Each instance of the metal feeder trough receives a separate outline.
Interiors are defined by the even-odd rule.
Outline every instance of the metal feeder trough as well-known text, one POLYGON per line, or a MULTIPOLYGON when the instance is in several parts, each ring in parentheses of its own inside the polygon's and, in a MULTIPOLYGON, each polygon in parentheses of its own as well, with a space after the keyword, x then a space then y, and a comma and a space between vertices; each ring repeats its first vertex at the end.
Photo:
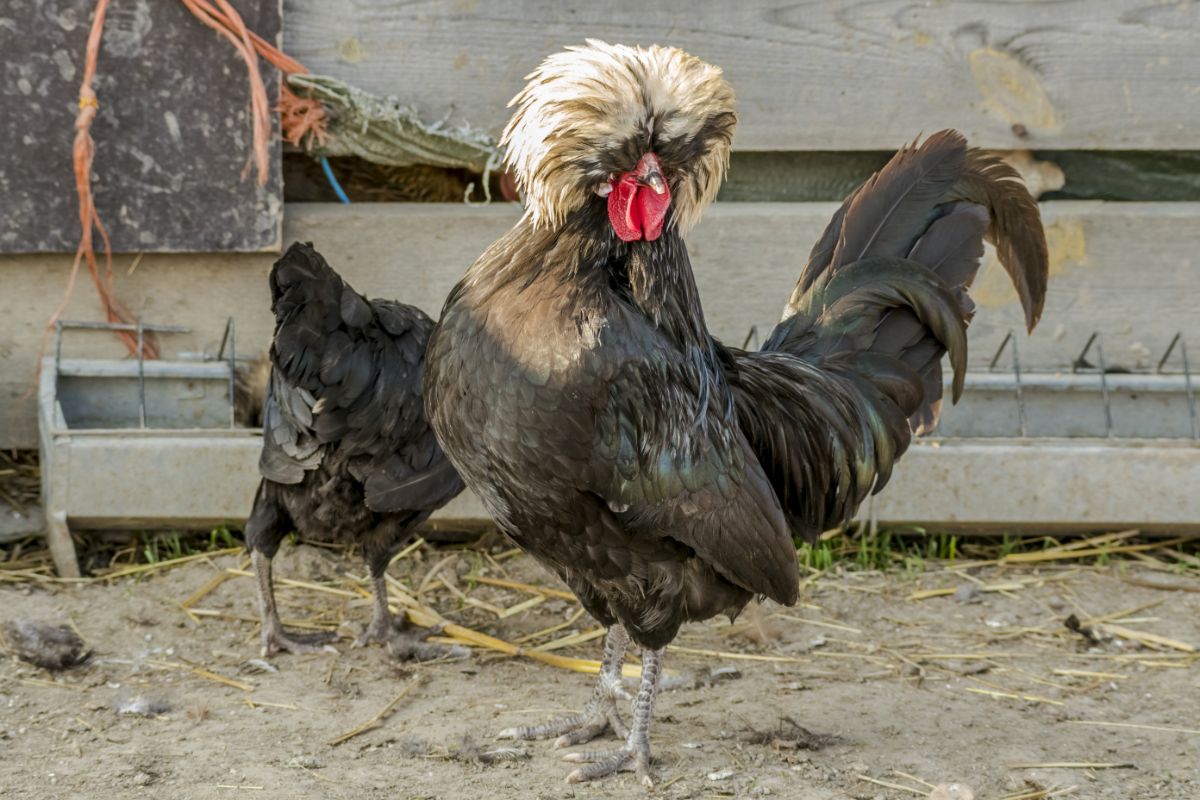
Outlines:
POLYGON ((249 512, 258 480, 257 461, 261 446, 261 430, 235 425, 233 401, 234 359, 233 325, 230 319, 217 361, 193 361, 68 359, 61 356, 63 329, 136 330, 140 344, 144 332, 172 333, 187 330, 174 326, 59 322, 55 355, 43 359, 39 387, 39 435, 43 500, 47 537, 59 575, 77 578, 79 570, 69 526, 91 528, 202 528, 230 522, 240 525, 249 512))
MULTIPOLYGON (((885 491, 862 505, 861 520, 870 523, 929 525, 945 530, 1095 530, 1113 526, 1190 533, 1200 530, 1200 404, 1182 336, 1173 341, 1154 372, 1124 373, 1107 370, 1100 341, 1094 336, 1067 374, 1023 371, 1011 336, 996 354, 990 371, 968 373, 963 403, 945 409, 938 436, 914 441, 885 491), (1011 371, 996 369, 1005 347, 1010 347, 1011 371), (1171 356, 1177 355, 1182 369, 1167 370, 1171 356)), ((202 528, 228 522, 240 526, 249 512, 257 484, 261 431, 235 425, 233 406, 233 340, 231 323, 216 361, 197 362, 62 359, 60 349, 43 363, 39 404, 43 498, 49 542, 61 576, 79 575, 69 525, 93 528, 202 528)), ((434 515, 435 524, 488 518, 477 497, 466 491, 434 515)), ((139 327, 65 323, 61 326, 136 331, 139 327)), ((140 330, 170 332, 182 329, 147 325, 140 330)))
POLYGON ((1067 373, 1030 372, 1022 369, 1015 336, 1010 332, 994 355, 988 372, 967 373, 962 403, 945 406, 936 436, 915 441, 884 492, 870 499, 860 510, 865 521, 936 526, 940 529, 993 530, 1025 529, 1090 531, 1108 528, 1195 534, 1200 527, 1200 421, 1196 389, 1182 333, 1175 335, 1153 371, 1133 372, 1108 368, 1099 334, 1092 334, 1067 373), (1011 371, 997 369, 1006 347, 1011 355, 1011 371), (1179 369, 1167 369, 1173 355, 1178 354, 1179 369))

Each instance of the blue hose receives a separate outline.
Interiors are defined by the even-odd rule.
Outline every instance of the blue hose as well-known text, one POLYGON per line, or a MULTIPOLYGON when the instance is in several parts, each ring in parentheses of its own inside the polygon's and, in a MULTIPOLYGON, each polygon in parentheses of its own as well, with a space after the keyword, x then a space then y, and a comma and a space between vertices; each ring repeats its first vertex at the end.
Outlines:
POLYGON ((331 166, 326 158, 322 156, 319 160, 324 173, 331 187, 341 203, 349 204, 350 200, 341 186, 333 172, 331 166))

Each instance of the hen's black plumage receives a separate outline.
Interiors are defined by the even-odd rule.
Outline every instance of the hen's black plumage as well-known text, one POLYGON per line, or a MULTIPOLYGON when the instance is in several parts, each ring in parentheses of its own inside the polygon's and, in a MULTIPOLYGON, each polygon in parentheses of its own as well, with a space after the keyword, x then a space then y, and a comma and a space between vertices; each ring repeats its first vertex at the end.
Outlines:
POLYGON ((263 410, 264 442, 259 466, 262 479, 246 529, 246 540, 259 574, 263 616, 263 649, 311 649, 312 643, 282 631, 271 594, 269 566, 283 536, 292 530, 319 539, 360 543, 375 584, 375 617, 360 643, 390 636, 392 629, 383 575, 391 556, 413 528, 462 490, 461 480, 439 447, 423 410, 422 379, 426 343, 434 323, 416 307, 386 300, 367 300, 346 284, 310 244, 295 243, 274 266, 269 277, 277 327, 270 352, 271 374, 263 410))
MULTIPOLYGON (((686 204, 713 193, 696 183, 692 162, 728 148, 728 126, 695 123, 687 148, 670 144, 673 128, 657 121, 693 99, 679 92, 669 113, 650 104, 662 85, 704 87, 709 74, 676 51, 592 46, 548 60, 521 98, 543 117, 527 129, 552 153, 588 129, 578 122, 563 131, 545 132, 542 118, 568 114, 571 93, 552 85, 539 101, 540 83, 579 81, 580 91, 602 92, 590 78, 591 62, 610 65, 615 82, 652 68, 687 71, 687 81, 647 78, 625 113, 647 117, 624 148, 597 142, 594 167, 578 143, 564 163, 544 164, 530 141, 516 142, 517 165, 532 164, 533 176, 519 173, 539 205, 479 259, 450 295, 429 345, 426 406, 446 452, 507 535, 562 577, 593 616, 611 629, 600 685, 584 715, 546 726, 508 730, 519 738, 564 733, 563 744, 584 742, 607 728, 624 731, 613 701, 626 635, 643 648, 643 680, 626 746, 611 754, 579 753, 574 760, 596 762, 571 776, 581 780, 609 773, 633 762, 648 781, 647 734, 661 652, 683 622, 739 612, 756 594, 789 605, 798 599, 798 568, 792 536, 811 537, 846 522, 869 493, 881 489, 914 433, 935 423, 942 394, 941 357, 948 352, 959 394, 966 361, 966 327, 973 309, 966 295, 989 237, 1019 292, 1030 328, 1041 313, 1047 274, 1046 246, 1036 205, 1011 170, 949 131, 902 151, 840 207, 803 270, 784 317, 759 353, 724 347, 708 333, 685 245, 678 229, 674 199, 661 238, 626 242, 617 237, 604 200, 544 186, 583 162, 580 180, 632 172, 643 153, 657 151, 673 197, 686 204), (549 206, 546 197, 582 198, 570 207, 549 206)), ((717 85, 713 99, 692 104, 717 121, 727 105, 717 85)), ((522 106, 508 131, 525 134, 522 106)), ((589 114, 609 97, 602 94, 577 113, 589 114)))

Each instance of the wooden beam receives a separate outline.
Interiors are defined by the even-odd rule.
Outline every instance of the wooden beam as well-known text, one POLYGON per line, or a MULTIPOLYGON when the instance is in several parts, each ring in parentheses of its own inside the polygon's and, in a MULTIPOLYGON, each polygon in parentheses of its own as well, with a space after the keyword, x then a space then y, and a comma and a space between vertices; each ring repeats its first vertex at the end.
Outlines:
POLYGON ((1189 149, 1200 147, 1200 18, 1193 3, 1152 0, 1063 0, 1053 3, 964 0, 942 3, 877 0, 782 5, 767 0, 648 3, 638 0, 597 3, 583 0, 417 1, 364 0, 351 4, 312 0, 285 0, 285 49, 315 72, 333 75, 377 94, 395 95, 432 121, 449 114, 497 134, 509 115, 505 105, 544 56, 590 36, 621 44, 675 44, 723 68, 737 93, 741 120, 736 144, 740 150, 890 150, 921 132, 958 127, 977 145, 996 148, 1189 149))
MULTIPOLYGON (((1200 530, 1200 495, 1192 488, 1200 484, 1200 446, 1156 440, 1041 440, 995 439, 925 440, 917 441, 902 458, 885 490, 861 506, 858 519, 892 525, 924 525, 940 530, 1093 530, 1138 527, 1145 530, 1200 530)), ((258 481, 258 447, 255 438, 127 440, 117 449, 100 439, 71 443, 71 468, 79 477, 109 473, 133 476, 123 491, 104 480, 72 481, 63 517, 83 528, 204 527, 220 524, 240 525, 248 515, 258 481), (158 489, 153 496, 135 491, 150 479, 146 463, 154 462, 158 489), (153 499, 162 494, 167 505, 153 499)), ((489 518, 480 500, 468 490, 434 515, 434 522, 477 521, 489 518)))
MULTIPOLYGON (((1045 317, 1032 338, 1018 338, 1024 368, 1067 368, 1092 331, 1101 331, 1108 364, 1130 368, 1151 366, 1179 330, 1200 350, 1200 286, 1194 234, 1200 227, 1200 204, 1057 202, 1042 205, 1051 247, 1052 276, 1045 317)), ((519 210, 506 204, 480 208, 427 204, 291 204, 285 216, 285 241, 311 240, 352 284, 367 295, 400 298, 436 316, 448 291, 478 254, 516 221, 519 210)), ((726 341, 740 345, 752 324, 762 335, 777 318, 808 251, 836 206, 832 204, 729 203, 716 205, 688 240, 709 328, 726 341)), ((183 255, 147 254, 130 276, 132 257, 117 258, 118 294, 144 320, 189 326, 190 334, 163 334, 164 353, 217 351, 227 316, 236 317, 238 353, 247 355, 264 351, 273 328, 266 277, 273 255, 183 255)), ((36 358, 45 323, 59 301, 70 267, 69 255, 0 256, 0 412, 0 447, 33 447, 37 442, 33 387, 36 358)), ((1019 310, 999 264, 989 263, 972 291, 979 308, 971 329, 972 367, 984 367, 1007 330, 1022 328, 1019 310)), ((64 340, 63 357, 122 358, 126 354, 106 333, 69 331, 64 340)), ((64 319, 99 319, 98 306, 90 283, 82 277, 64 319)))
POLYGON ((925 441, 913 446, 897 465, 891 482, 858 515, 866 520, 872 513, 879 521, 894 524, 932 524, 940 527, 1098 530, 1137 527, 1147 530, 1174 529, 1200 530, 1200 494, 1193 489, 1200 483, 1200 447, 1193 443, 1171 443, 1160 440, 971 440, 925 441))
MULTIPOLYGON (((1159 440, 1029 440, 996 438, 952 440, 927 439, 916 442, 900 460, 887 487, 860 508, 859 519, 894 525, 926 525, 941 529, 1099 530, 1105 528, 1139 527, 1145 530, 1200 530, 1200 494, 1193 490, 1200 482, 1200 445, 1159 440)), ((438 519, 472 519, 487 516, 479 498, 466 492, 436 514, 438 519)))

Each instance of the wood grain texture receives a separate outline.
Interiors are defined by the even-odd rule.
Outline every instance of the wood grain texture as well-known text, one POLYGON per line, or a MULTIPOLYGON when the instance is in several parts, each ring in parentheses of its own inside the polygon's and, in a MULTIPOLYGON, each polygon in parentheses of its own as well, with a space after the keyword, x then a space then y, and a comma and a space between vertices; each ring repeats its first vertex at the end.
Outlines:
MULTIPOLYGON (((90 130, 97 148, 91 176, 97 210, 116 251, 256 251, 278 247, 282 214, 278 115, 271 115, 276 140, 272 147, 268 183, 260 187, 247 166, 251 159, 248 71, 231 44, 195 19, 181 3, 146 0, 113 0, 106 15, 94 86, 100 107, 90 130)), ((95 0, 6 0, 0 4, 0 198, 0 252, 75 252, 81 231, 71 158, 79 89, 95 0)), ((269 41, 278 41, 281 27, 280 0, 231 0, 250 27, 269 41)), ((271 105, 275 103, 277 70, 263 69, 271 105)))
MULTIPOLYGON (((950 531, 1072 530, 1083 531, 1116 530, 1137 526, 1144 531, 1195 531, 1200 517, 1200 495, 1192 489, 1200 479, 1200 448, 1191 443, 1156 440, 1059 440, 971 439, 944 441, 916 440, 896 466, 888 486, 861 506, 855 519, 866 522, 873 516, 879 524, 928 526, 950 531)), ((487 518, 487 513, 478 497, 468 490, 436 514, 434 520, 467 520, 487 518)))
POLYGON ((399 96, 432 121, 450 112, 497 133, 508 115, 504 107, 542 56, 589 36, 627 44, 675 44, 723 68, 738 94, 741 122, 735 146, 743 150, 892 149, 920 132, 956 126, 976 145, 1000 148, 1197 148, 1200 140, 1200 5, 1190 0, 1077 0, 998 2, 991 0, 919 3, 904 0, 781 3, 770 0, 675 2, 552 0, 360 0, 352 5, 316 0, 285 0, 286 48, 315 72, 334 75, 376 93, 399 96))
MULTIPOLYGON (((1200 349, 1200 260, 1194 244, 1200 225, 1200 204, 1067 202, 1043 203, 1051 254, 1051 277, 1045 315, 1035 335, 1018 339, 1025 369, 1068 368, 1092 331, 1101 331, 1109 365, 1150 367, 1180 329, 1200 349)), ((402 299, 437 317, 446 294, 478 254, 517 220, 518 208, 502 205, 478 208, 433 204, 288 205, 284 241, 310 240, 351 284, 366 295, 402 299)), ((836 206, 832 204, 718 203, 688 239, 709 328, 729 343, 740 344, 753 324, 763 335, 777 318, 805 258, 836 206)), ((162 336, 163 352, 217 350, 226 316, 236 317, 239 354, 259 353, 266 347, 273 326, 266 278, 272 255, 146 255, 131 276, 128 257, 118 261, 118 291, 146 321, 191 326, 192 334, 162 336)), ((62 255, 0 256, 0 409, 0 446, 33 446, 36 437, 33 398, 23 396, 32 384, 37 350, 45 323, 60 296, 71 259, 62 255)), ((971 365, 984 367, 1008 329, 1022 330, 1017 300, 997 262, 984 267, 973 293, 979 308, 971 330, 971 365)), ((73 331, 64 342, 64 356, 121 358, 125 353, 108 334, 73 331)), ((98 319, 98 309, 91 287, 81 282, 65 319, 98 319)))
POLYGON ((1200 517, 1200 496, 1193 488, 1200 479, 1200 449, 1194 444, 1131 439, 1121 444, 1106 440, 1074 441, 967 440, 938 443, 926 442, 913 446, 900 461, 890 482, 873 501, 860 507, 859 519, 867 519, 872 512, 880 522, 907 524, 935 524, 944 529, 957 527, 1002 529, 1008 526, 1038 529, 1115 530, 1132 527, 1150 530, 1197 530, 1200 517))

